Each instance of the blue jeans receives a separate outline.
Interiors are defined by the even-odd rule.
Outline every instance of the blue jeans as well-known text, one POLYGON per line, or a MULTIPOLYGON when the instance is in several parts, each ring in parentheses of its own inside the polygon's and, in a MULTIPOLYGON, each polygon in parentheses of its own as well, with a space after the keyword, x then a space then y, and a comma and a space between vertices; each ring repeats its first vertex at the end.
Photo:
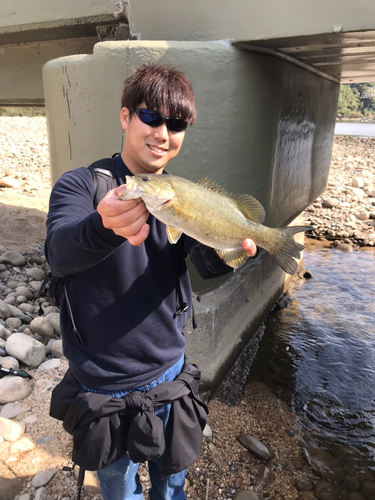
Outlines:
MULTIPOLYGON (((142 487, 140 483, 138 472, 139 463, 135 463, 131 461, 128 452, 122 458, 105 468, 98 471, 97 472, 101 487, 103 500, 143 500, 142 487)), ((152 487, 149 492, 149 496, 151 500, 185 500, 185 494, 183 490, 185 482, 185 471, 167 476, 161 475, 162 465, 162 457, 148 462, 149 473, 152 487)), ((136 390, 147 392, 160 383, 165 381, 169 382, 174 380, 176 376, 180 373, 184 362, 184 356, 182 356, 179 361, 165 372, 161 377, 142 387, 121 392, 106 392, 106 394, 116 397, 120 397, 136 390)), ((171 406, 170 404, 155 408, 155 413, 163 422, 165 430, 168 420, 171 406)))

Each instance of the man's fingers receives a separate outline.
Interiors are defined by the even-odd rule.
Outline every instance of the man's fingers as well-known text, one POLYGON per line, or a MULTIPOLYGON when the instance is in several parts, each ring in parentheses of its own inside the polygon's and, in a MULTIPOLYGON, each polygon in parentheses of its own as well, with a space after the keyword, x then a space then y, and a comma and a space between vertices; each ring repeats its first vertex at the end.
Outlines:
POLYGON ((144 224, 141 228, 137 234, 127 237, 128 240, 131 245, 136 246, 140 246, 145 240, 148 236, 149 235, 150 227, 148 224, 144 224))
POLYGON ((243 241, 242 246, 245 251, 249 257, 253 257, 255 256, 257 252, 257 248, 255 242, 252 240, 248 238, 243 241))

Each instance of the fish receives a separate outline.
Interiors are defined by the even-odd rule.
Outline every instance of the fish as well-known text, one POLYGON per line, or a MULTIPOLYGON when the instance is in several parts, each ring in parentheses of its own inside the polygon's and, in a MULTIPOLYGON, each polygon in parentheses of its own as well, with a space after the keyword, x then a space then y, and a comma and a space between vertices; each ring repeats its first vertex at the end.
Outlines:
POLYGON ((196 183, 178 176, 157 174, 139 174, 134 176, 126 176, 126 190, 119 196, 119 200, 142 199, 148 211, 157 219, 166 225, 166 232, 169 243, 176 244, 183 233, 205 245, 214 248, 223 261, 235 271, 246 263, 248 256, 241 245, 246 238, 252 239, 258 247, 265 249, 285 272, 292 275, 296 272, 298 265, 296 260, 305 246, 295 241, 294 234, 311 230, 311 226, 293 226, 281 228, 271 228, 261 224, 265 218, 265 211, 261 203, 249 194, 231 194, 214 182, 206 178, 202 179, 196 183))

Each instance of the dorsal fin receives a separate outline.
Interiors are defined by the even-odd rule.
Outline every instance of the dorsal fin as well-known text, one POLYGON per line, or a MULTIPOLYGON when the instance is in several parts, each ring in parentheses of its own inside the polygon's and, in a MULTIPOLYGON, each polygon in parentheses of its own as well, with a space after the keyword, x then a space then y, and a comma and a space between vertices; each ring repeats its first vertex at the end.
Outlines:
POLYGON ((230 193, 229 193, 223 188, 214 182, 207 178, 203 178, 198 181, 197 184, 210 190, 224 195, 228 197, 231 197, 230 193))
POLYGON ((246 218, 253 222, 261 224, 265 218, 265 211, 263 207, 260 202, 250 195, 246 194, 232 194, 234 195, 229 195, 236 204, 246 218))
POLYGON ((229 198, 234 202, 245 217, 251 221, 260 224, 264 222, 265 216, 265 211, 262 205, 255 198, 250 195, 246 194, 231 194, 214 182, 207 178, 202 178, 204 179, 199 180, 197 184, 210 190, 223 195, 229 198))

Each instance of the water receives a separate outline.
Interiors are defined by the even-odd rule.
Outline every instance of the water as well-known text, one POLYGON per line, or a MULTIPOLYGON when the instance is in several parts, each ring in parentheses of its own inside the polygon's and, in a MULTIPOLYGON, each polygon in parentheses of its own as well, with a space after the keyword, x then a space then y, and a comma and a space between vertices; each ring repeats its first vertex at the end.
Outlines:
POLYGON ((335 127, 335 132, 334 130, 335 135, 342 135, 364 137, 375 137, 375 123, 368 123, 346 122, 336 122, 335 127))
MULTIPOLYGON (((310 447, 329 452, 340 449, 338 465, 346 475, 355 476, 366 473, 372 478, 371 471, 375 472, 375 253, 371 251, 344 253, 337 250, 327 249, 304 253, 304 266, 313 273, 313 278, 309 280, 296 291, 295 298, 288 308, 271 313, 267 323, 265 333, 250 373, 250 380, 258 379, 268 384, 279 397, 288 403, 291 410, 296 416, 302 432, 301 449, 310 447)), ((344 491, 343 475, 338 474, 333 480, 344 491)), ((374 495, 368 498, 375 498, 375 481, 374 477, 374 495)))

